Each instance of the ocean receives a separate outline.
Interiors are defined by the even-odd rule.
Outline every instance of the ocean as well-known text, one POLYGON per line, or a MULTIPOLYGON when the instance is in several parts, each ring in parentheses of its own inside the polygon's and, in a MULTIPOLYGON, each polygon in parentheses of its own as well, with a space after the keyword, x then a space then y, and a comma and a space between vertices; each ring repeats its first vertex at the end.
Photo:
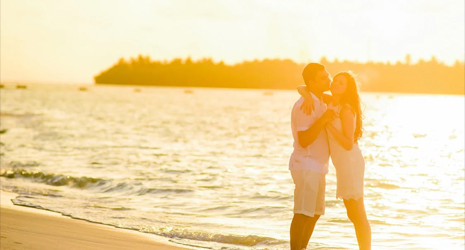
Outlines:
MULTIPOLYGON (((29 84, 27 89, 17 89, 12 85, 6 85, 0 92, 1 189, 18 193, 15 204, 58 212, 69 217, 163 236, 176 243, 210 249, 239 250, 262 249, 289 249, 289 227, 293 214, 293 185, 288 165, 293 143, 290 125, 290 112, 294 103, 299 98, 297 91, 116 86, 88 86, 80 91, 77 85, 29 84)), ((364 115, 364 134, 359 144, 366 162, 365 185, 365 202, 368 218, 371 224, 373 249, 463 249, 465 245, 464 228, 465 191, 464 182, 464 96, 375 93, 361 93, 364 115)), ((326 199, 326 214, 318 221, 308 249, 358 249, 354 229, 346 214, 343 202, 335 198, 336 184, 335 168, 331 165, 327 176, 326 199)))

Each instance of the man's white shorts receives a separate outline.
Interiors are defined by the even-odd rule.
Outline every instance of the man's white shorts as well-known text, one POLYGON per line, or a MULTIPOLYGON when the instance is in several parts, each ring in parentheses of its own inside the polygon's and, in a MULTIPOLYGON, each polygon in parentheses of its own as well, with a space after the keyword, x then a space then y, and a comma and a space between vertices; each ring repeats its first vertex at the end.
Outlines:
POLYGON ((295 185, 294 196, 294 213, 301 214, 312 217, 316 214, 317 215, 323 215, 325 210, 325 174, 321 173, 314 172, 309 170, 291 170, 291 174, 295 185))

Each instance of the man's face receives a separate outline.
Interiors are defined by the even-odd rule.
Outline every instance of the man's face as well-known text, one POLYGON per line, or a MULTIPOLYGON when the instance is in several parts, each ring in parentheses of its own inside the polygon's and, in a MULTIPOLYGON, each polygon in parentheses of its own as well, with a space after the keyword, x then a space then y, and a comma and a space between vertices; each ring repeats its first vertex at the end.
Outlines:
POLYGON ((318 89, 323 92, 329 90, 330 88, 331 77, 327 71, 325 70, 318 72, 315 77, 315 80, 313 81, 313 85, 318 89))

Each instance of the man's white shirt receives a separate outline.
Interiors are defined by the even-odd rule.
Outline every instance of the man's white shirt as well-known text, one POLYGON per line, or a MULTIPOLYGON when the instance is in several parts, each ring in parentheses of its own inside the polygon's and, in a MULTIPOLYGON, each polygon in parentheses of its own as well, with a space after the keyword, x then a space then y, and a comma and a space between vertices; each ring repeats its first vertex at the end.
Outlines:
POLYGON ((327 108, 326 104, 312 93, 310 93, 314 101, 314 110, 310 115, 306 115, 300 108, 304 100, 303 96, 295 103, 291 115, 291 126, 294 139, 294 145, 293 143, 294 150, 291 156, 289 164, 289 170, 298 170, 305 169, 324 174, 328 173, 329 157, 330 155, 328 141, 326 130, 323 128, 320 132, 315 140, 308 147, 304 148, 301 147, 298 141, 297 131, 304 131, 310 128, 325 112, 327 108))

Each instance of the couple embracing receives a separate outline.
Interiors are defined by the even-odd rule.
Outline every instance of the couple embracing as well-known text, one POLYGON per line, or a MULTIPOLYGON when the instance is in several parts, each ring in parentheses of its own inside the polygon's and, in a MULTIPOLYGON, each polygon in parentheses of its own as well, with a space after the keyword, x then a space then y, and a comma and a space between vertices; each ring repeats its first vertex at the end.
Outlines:
POLYGON ((290 232, 290 238, 291 250, 300 250, 306 248, 318 219, 325 212, 325 176, 328 172, 329 159, 330 157, 336 169, 337 181, 337 190, 336 197, 343 199, 347 212, 348 217, 354 226, 358 243, 360 249, 371 249, 371 229, 366 215, 363 198, 365 162, 357 143, 362 134, 362 117, 359 96, 354 76, 348 72, 339 72, 331 82, 330 76, 323 64, 311 63, 304 68, 302 75, 306 86, 299 86, 298 91, 302 96, 294 105, 291 116, 291 124, 294 141, 294 150, 290 158, 289 167, 295 185, 294 196, 294 216, 291 223, 290 232), (327 90, 331 90, 331 96, 323 93, 327 90))

